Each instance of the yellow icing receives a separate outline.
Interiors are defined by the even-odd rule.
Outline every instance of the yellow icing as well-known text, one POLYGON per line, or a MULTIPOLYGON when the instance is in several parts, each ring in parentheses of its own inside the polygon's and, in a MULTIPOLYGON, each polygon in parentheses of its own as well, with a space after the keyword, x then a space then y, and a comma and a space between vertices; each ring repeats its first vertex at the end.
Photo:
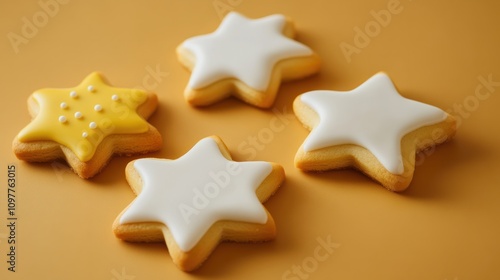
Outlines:
POLYGON ((99 73, 95 72, 87 76, 77 87, 62 89, 42 89, 33 93, 31 97, 39 106, 38 113, 31 123, 18 134, 18 139, 22 142, 49 140, 54 141, 71 149, 82 162, 89 161, 93 156, 98 146, 105 137, 112 134, 132 134, 143 133, 148 130, 148 124, 136 111, 137 107, 145 102, 148 94, 140 90, 119 88, 112 87, 106 83, 99 73), (75 92, 77 96, 72 98, 75 92))

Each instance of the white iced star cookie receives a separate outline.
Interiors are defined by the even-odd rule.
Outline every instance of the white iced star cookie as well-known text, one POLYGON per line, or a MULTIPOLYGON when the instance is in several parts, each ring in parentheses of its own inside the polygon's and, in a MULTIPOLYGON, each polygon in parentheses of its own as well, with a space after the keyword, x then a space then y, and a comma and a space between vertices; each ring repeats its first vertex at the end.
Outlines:
POLYGON ((191 104, 197 106, 209 105, 232 95, 248 103, 261 108, 270 108, 274 102, 281 80, 289 80, 302 78, 317 72, 320 64, 318 56, 308 47, 292 39, 295 33, 292 22, 283 15, 273 15, 258 19, 249 19, 235 12, 230 12, 223 20, 218 29, 210 34, 193 37, 184 41, 177 49, 178 60, 192 72, 189 82, 185 90, 185 98, 191 104))
POLYGON ((295 157, 295 166, 306 171, 320 171, 350 167, 355 167, 393 191, 401 191, 407 188, 413 176, 416 153, 452 138, 456 129, 455 119, 441 109, 402 97, 386 74, 381 72, 375 75, 358 87, 350 91, 344 92, 320 90, 305 93, 297 97, 294 102, 294 112, 298 118, 311 132, 299 149, 295 157))
POLYGON ((261 203, 267 200, 278 188, 285 177, 283 168, 275 163, 263 162, 238 162, 232 161, 228 150, 219 137, 213 136, 201 140, 188 152, 177 160, 159 159, 140 159, 130 162, 126 168, 126 177, 133 190, 138 196, 116 219, 113 225, 114 232, 117 237, 126 241, 137 242, 160 242, 165 241, 174 263, 183 271, 190 271, 199 267, 221 241, 257 242, 273 239, 275 235, 275 225, 273 219, 261 203))
POLYGON ((139 90, 113 87, 107 83, 103 76, 95 72, 88 75, 77 87, 60 89, 50 88, 37 90, 29 97, 28 102, 29 111, 33 119, 15 138, 13 142, 13 151, 19 159, 32 162, 47 162, 59 159, 65 159, 74 171, 82 178, 90 178, 100 171, 114 154, 139 154, 159 150, 162 143, 162 138, 158 131, 145 120, 155 111, 158 103, 156 95, 139 90))

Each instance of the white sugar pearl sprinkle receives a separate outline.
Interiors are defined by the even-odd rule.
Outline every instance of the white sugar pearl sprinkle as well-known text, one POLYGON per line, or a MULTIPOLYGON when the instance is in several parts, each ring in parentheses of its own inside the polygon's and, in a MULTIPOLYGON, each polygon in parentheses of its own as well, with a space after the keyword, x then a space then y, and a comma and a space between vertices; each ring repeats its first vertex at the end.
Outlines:
POLYGON ((119 96, 115 94, 113 95, 112 95, 111 99, 114 101, 118 101, 119 100, 119 96))
POLYGON ((94 110, 98 112, 102 111, 103 108, 102 107, 100 104, 96 104, 94 107, 94 110))
POLYGON ((75 118, 79 119, 83 117, 82 113, 80 112, 75 112, 74 115, 75 118))
POLYGON ((89 128, 94 129, 98 128, 97 127, 97 124, 95 122, 91 122, 89 125, 89 128))
POLYGON ((93 85, 89 85, 87 88, 88 91, 90 92, 94 92, 95 91, 95 87, 93 85))
POLYGON ((62 109, 66 109, 68 107, 67 103, 63 102, 60 103, 60 108, 62 109))
POLYGON ((88 133, 87 132, 83 132, 82 135, 83 138, 87 138, 88 137, 88 133))
POLYGON ((58 120, 59 120, 60 123, 66 123, 67 122, 67 118, 64 116, 59 116, 58 120))
POLYGON ((71 91, 70 93, 70 97, 75 98, 79 95, 78 94, 76 91, 71 91))

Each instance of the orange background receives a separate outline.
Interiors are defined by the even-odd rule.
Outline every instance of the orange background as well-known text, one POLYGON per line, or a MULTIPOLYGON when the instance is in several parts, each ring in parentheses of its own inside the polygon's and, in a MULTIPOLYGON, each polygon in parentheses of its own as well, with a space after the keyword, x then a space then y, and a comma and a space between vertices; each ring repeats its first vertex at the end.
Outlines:
POLYGON ((311 265, 319 237, 341 245, 301 277, 311 279, 427 279, 431 280, 500 279, 500 176, 499 147, 500 86, 480 89, 481 100, 474 94, 482 78, 500 82, 500 1, 462 1, 400 0, 400 11, 382 26, 374 23, 374 14, 396 3, 387 0, 355 1, 285 0, 83 1, 69 0, 27 39, 15 49, 9 39, 10 31, 21 36, 25 16, 31 23, 35 14, 43 24, 43 10, 38 1, 2 1, 0 5, 1 103, 2 136, 0 144, 0 279, 280 279, 294 266, 311 265), (261 244, 222 243, 200 269, 188 275, 175 267, 164 244, 131 244, 116 239, 111 230, 113 220, 134 196, 124 177, 124 167, 133 157, 115 157, 103 172, 91 180, 82 180, 62 164, 30 164, 17 160, 11 150, 11 140, 30 120, 26 104, 29 95, 39 88, 76 86, 86 75, 95 70, 101 71, 113 85, 121 87, 145 87, 157 93, 160 101, 157 111, 149 120, 164 136, 163 150, 147 156, 174 158, 181 156, 203 137, 214 134, 223 138, 235 160, 266 160, 283 164, 288 177, 281 188, 265 205, 276 220, 278 234, 275 241, 261 244), (391 193, 359 172, 351 170, 311 174, 302 173, 293 167, 294 154, 309 132, 291 114, 293 99, 301 93, 316 89, 350 90, 380 70, 386 70, 404 96, 449 110, 461 121, 455 140, 431 151, 417 168, 411 187, 402 194, 391 193), (273 110, 261 110, 231 99, 203 109, 190 108, 181 95, 190 75, 176 60, 175 47, 186 38, 215 30, 223 14, 235 10, 253 18, 281 12, 295 20, 299 40, 317 52, 323 61, 321 72, 314 77, 282 85, 273 109, 282 112, 283 130, 275 132, 271 140, 249 148, 249 138, 258 136, 277 115, 273 110), (7 200, 7 164, 17 165, 17 273, 7 272, 7 200), (372 27, 368 42, 355 41, 356 27, 363 30, 367 24, 372 27), (347 59, 340 46, 343 42, 361 48, 347 59), (157 69, 163 73, 159 76, 151 75, 157 69))

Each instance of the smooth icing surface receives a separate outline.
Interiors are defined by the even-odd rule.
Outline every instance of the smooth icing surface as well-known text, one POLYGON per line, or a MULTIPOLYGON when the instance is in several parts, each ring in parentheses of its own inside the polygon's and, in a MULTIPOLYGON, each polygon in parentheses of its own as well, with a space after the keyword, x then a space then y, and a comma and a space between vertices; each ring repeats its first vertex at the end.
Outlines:
POLYGON ((159 222, 164 224, 168 227, 180 249, 186 252, 192 249, 215 222, 223 220, 229 220, 263 224, 267 223, 267 214, 256 195, 255 191, 272 170, 271 164, 264 162, 236 162, 228 160, 222 155, 216 142, 211 138, 204 138, 195 145, 191 150, 181 157, 175 160, 155 159, 139 159, 134 162, 134 167, 140 175, 143 184, 142 191, 120 218, 120 224, 140 222, 159 222))
POLYGON ((40 107, 39 112, 32 122, 19 133, 18 137, 21 142, 48 140, 54 141, 71 149, 81 161, 85 162, 91 159, 94 154, 99 143, 108 135, 115 134, 144 133, 149 129, 146 121, 136 113, 136 108, 147 100, 147 93, 133 89, 114 88, 108 85, 98 73, 92 73, 77 87, 69 89, 44 89, 36 91, 32 96, 40 107))
POLYGON ((369 150, 390 173, 397 174, 402 174, 404 170, 401 152, 401 140, 404 135, 421 127, 434 124, 443 121, 447 118, 447 114, 439 108, 402 97, 397 91, 389 77, 383 73, 378 73, 354 90, 345 92, 331 91, 313 91, 302 94, 300 100, 315 111, 319 116, 319 123, 311 132, 303 144, 303 148, 306 152, 341 144, 356 144, 369 150))
POLYGON ((193 37, 183 42, 182 47, 191 52, 197 59, 189 81, 189 87, 193 89, 199 89, 226 78, 236 78, 256 90, 265 91, 269 84, 274 65, 281 60, 294 57, 307 56, 313 54, 312 50, 306 46, 289 38, 282 34, 283 29, 286 21, 284 15, 273 15, 258 19, 249 19, 235 12, 230 12, 224 19, 216 31, 210 34, 193 37))

